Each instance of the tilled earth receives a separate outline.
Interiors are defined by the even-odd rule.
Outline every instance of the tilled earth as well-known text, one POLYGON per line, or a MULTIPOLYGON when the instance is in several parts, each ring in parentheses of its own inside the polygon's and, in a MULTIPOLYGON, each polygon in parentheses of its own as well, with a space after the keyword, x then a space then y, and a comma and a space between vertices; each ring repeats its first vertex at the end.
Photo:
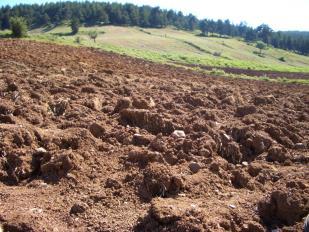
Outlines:
POLYGON ((209 77, 193 71, 162 65, 95 50, 15 40, 0 40, 0 226, 5 231, 179 231, 226 231, 257 232, 270 230, 281 231, 301 231, 304 218, 309 212, 309 151, 309 90, 308 86, 209 77))

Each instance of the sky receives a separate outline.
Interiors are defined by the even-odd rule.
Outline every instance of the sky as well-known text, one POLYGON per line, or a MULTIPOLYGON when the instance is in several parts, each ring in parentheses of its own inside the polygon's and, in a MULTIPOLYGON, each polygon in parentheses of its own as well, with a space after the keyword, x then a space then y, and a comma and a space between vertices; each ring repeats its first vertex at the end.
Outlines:
MULTIPOLYGON (((246 22, 249 26, 255 27, 263 23, 269 24, 271 28, 275 30, 298 30, 309 31, 309 0, 188 0, 110 0, 110 2, 117 2, 124 3, 128 2, 140 5, 144 5, 159 6, 164 9, 170 9, 179 10, 186 14, 192 13, 202 20, 202 18, 215 19, 228 19, 234 23, 239 23, 242 21, 246 22)), ((9 4, 12 5, 22 3, 39 3, 50 2, 53 0, 0 0, 0 6, 9 4)))

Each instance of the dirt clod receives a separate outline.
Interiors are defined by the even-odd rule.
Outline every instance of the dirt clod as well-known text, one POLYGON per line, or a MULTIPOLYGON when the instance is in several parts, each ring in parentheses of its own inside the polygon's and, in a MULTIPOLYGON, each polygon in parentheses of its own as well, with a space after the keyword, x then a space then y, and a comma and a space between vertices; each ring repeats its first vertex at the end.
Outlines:
POLYGON ((256 113, 257 109, 255 106, 251 105, 247 105, 245 106, 241 106, 237 108, 236 112, 236 116, 241 117, 243 117, 249 114, 251 114, 256 113))
POLYGON ((122 98, 118 100, 116 105, 114 109, 114 113, 117 113, 123 110, 131 107, 132 106, 132 102, 130 98, 126 97, 125 97, 123 98, 122 98))
POLYGON ((267 224, 280 223, 287 225, 292 225, 301 220, 305 216, 309 209, 308 200, 309 195, 308 192, 301 191, 296 189, 292 191, 288 191, 276 190, 271 193, 270 197, 263 200, 259 202, 259 212, 262 218, 267 224))
POLYGON ((82 202, 77 202, 79 203, 76 203, 72 206, 70 210, 70 214, 79 214, 83 213, 87 210, 88 206, 87 204, 82 202))

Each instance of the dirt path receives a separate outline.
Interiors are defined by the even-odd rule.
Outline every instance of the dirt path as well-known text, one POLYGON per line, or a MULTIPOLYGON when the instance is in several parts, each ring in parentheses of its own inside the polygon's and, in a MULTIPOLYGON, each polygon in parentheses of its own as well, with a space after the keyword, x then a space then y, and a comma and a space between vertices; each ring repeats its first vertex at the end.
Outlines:
POLYGON ((5 231, 210 231, 264 231, 281 227, 285 231, 301 231, 304 219, 309 209, 309 173, 308 169, 309 119, 309 87, 255 81, 214 78, 190 71, 90 49, 14 40, 0 40, 0 221, 5 231))

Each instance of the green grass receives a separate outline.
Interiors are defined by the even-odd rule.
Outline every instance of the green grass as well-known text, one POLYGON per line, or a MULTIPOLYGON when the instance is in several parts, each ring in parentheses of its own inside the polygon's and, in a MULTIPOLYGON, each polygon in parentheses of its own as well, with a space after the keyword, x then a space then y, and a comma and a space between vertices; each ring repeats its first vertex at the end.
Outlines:
POLYGON ((0 38, 7 38, 11 37, 11 31, 9 30, 0 30, 0 38))
POLYGON ((194 69, 196 71, 215 76, 230 78, 233 78, 251 80, 263 81, 279 83, 292 84, 300 84, 309 85, 309 79, 293 79, 284 77, 276 78, 271 78, 267 76, 250 76, 243 74, 237 74, 227 73, 223 70, 218 68, 214 68, 211 70, 206 70, 199 68, 191 68, 194 69))
POLYGON ((135 57, 146 59, 157 62, 168 63, 198 64, 219 67, 232 67, 259 70, 267 70, 291 72, 309 72, 309 57, 278 49, 270 48, 264 52, 264 58, 253 53, 257 50, 254 44, 248 44, 239 39, 231 38, 201 37, 194 33, 178 30, 172 28, 158 29, 143 29, 136 27, 119 27, 115 26, 93 27, 81 27, 78 35, 74 36, 70 34, 70 28, 67 26, 59 26, 49 31, 45 32, 41 29, 32 30, 29 34, 31 39, 43 41, 50 41, 63 44, 80 46, 74 42, 76 37, 79 36, 82 40, 80 45, 98 48, 135 57), (88 36, 88 32, 95 30, 99 33, 96 44, 88 36), (286 58, 284 63, 278 59, 282 57, 286 58))

